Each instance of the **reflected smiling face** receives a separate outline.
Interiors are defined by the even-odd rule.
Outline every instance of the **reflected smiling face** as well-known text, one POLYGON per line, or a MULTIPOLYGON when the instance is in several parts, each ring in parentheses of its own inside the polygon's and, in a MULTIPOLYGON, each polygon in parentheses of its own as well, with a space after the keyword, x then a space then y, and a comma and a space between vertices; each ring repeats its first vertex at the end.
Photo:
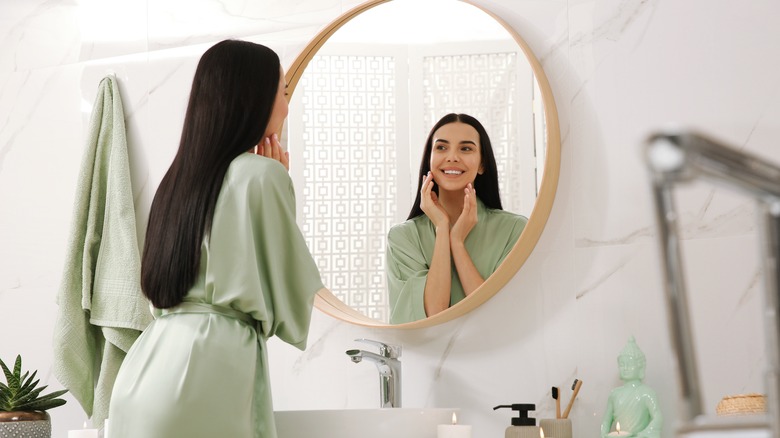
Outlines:
POLYGON ((477 175, 483 173, 479 134, 475 128, 467 124, 459 122, 455 122, 441 126, 434 134, 432 140, 432 148, 430 158, 430 168, 434 179, 440 190, 451 191, 462 191, 469 183, 473 183, 477 175))

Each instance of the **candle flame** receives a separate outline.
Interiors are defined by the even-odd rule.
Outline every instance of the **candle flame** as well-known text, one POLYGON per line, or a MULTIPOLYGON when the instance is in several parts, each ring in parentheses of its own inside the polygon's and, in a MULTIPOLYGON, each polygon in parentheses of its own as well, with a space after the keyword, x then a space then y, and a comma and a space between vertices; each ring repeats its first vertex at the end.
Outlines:
POLYGON ((617 422, 616 426, 616 430, 619 434, 620 432, 620 424, 621 423, 617 422))
POLYGON ((540 428, 540 438, 545 438, 545 436, 543 431, 544 430, 540 428))
POLYGON ((455 412, 453 412, 452 417, 452 424, 455 425, 457 424, 457 417, 455 412))

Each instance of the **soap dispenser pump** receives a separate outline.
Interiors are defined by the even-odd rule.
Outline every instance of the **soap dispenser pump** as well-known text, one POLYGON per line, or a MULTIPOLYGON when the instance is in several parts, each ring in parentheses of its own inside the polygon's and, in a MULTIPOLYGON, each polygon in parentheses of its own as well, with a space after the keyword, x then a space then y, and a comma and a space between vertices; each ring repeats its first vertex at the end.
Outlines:
POLYGON ((502 408, 507 408, 518 412, 517 417, 511 418, 511 425, 506 429, 505 438, 539 438, 541 433, 540 427, 536 426, 536 422, 535 418, 529 416, 529 411, 535 411, 535 404, 512 404, 510 405, 500 405, 493 408, 495 410, 502 408))

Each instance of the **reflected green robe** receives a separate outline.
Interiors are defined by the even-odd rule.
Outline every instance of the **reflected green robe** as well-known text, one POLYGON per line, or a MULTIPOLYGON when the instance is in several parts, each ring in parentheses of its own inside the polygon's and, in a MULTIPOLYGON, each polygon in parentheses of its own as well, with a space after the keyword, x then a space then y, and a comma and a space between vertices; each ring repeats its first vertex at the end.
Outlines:
MULTIPOLYGON (((392 227, 388 234, 386 257, 387 280, 391 309, 390 322, 394 324, 410 322, 426 318, 423 300, 428 271, 432 260, 436 234, 434 226, 428 217, 424 214, 392 227)), ((465 246, 476 268, 482 277, 486 279, 495 271, 516 243, 527 222, 527 218, 507 211, 488 208, 477 198, 477 223, 466 238, 465 246)), ((466 297, 453 261, 450 307, 466 297)))
POLYGON ((155 310, 155 319, 132 346, 121 367, 113 389, 109 416, 112 438, 156 438, 195 437, 276 438, 265 340, 274 335, 301 349, 305 349, 314 295, 322 286, 320 275, 295 220, 295 205, 292 181, 283 166, 275 161, 246 152, 231 162, 217 201, 210 234, 202 244, 200 269, 196 282, 181 305, 171 309, 155 310))

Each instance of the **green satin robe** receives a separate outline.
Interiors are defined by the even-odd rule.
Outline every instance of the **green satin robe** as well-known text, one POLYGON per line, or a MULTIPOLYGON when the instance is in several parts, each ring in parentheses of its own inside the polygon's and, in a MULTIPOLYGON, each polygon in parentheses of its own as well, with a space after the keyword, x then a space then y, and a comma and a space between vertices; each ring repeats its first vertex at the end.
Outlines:
MULTIPOLYGON (((433 224, 425 214, 391 227, 388 234, 386 254, 387 281, 391 308, 390 322, 394 324, 410 322, 426 318, 423 300, 428 271, 432 260, 436 234, 433 224)), ((527 223, 526 217, 502 210, 489 209, 478 198, 477 203, 477 223, 466 238, 465 246, 477 270, 483 278, 489 277, 498 267, 513 247, 527 223)), ((450 305, 454 305, 463 299, 465 294, 453 262, 452 267, 451 296, 450 305)))
POLYGON ((210 234, 201 245, 201 264, 197 280, 181 305, 175 308, 154 311, 156 318, 133 345, 123 363, 113 389, 109 416, 112 438, 156 438, 195 437, 276 438, 266 347, 266 339, 274 335, 301 349, 305 349, 314 295, 322 286, 320 275, 295 220, 295 203, 292 182, 284 167, 275 161, 246 152, 232 162, 226 175, 217 202, 210 234))

